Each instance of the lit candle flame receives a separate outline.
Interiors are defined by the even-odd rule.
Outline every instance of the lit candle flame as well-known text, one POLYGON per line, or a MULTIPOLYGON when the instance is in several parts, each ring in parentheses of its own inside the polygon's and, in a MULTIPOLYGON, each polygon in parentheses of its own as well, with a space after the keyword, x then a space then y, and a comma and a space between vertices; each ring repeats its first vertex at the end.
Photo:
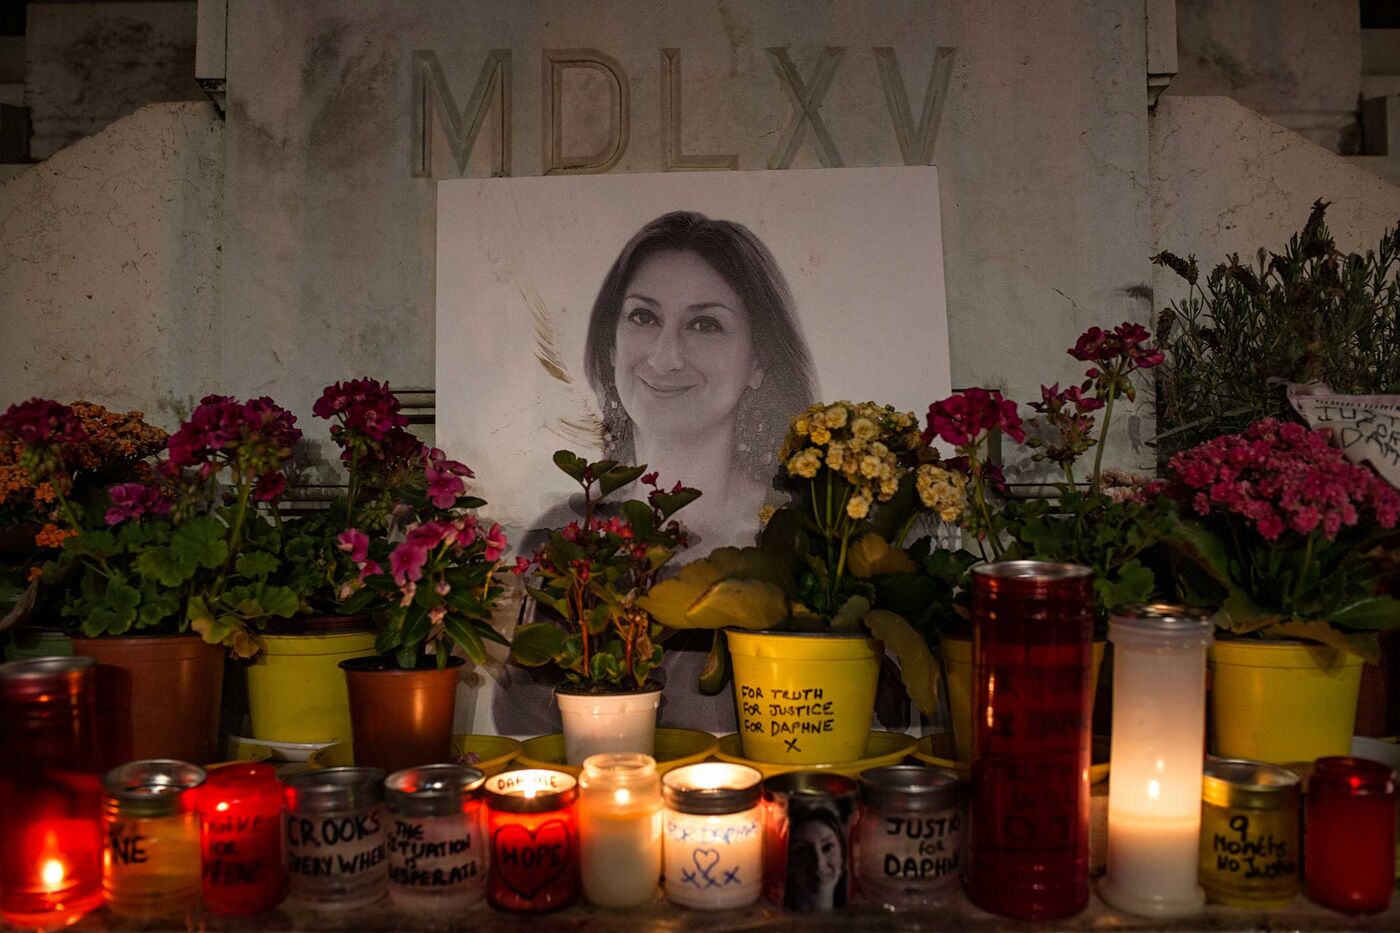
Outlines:
POLYGON ((533 799, 536 795, 537 789, 533 787, 529 787, 524 789, 523 797, 526 799, 533 799))
POLYGON ((1158 802, 1160 795, 1160 783, 1155 779, 1151 779, 1147 786, 1147 794, 1150 802, 1154 803, 1158 802))
POLYGON ((216 811, 221 812, 226 812, 229 808, 229 803, 226 801, 222 801, 215 805, 216 811))
POLYGON ((43 863, 41 869, 41 881, 48 888, 57 888, 63 883, 66 873, 63 863, 55 858, 50 858, 43 863))
POLYGON ((629 790, 625 788, 619 788, 614 793, 614 802, 620 806, 628 804, 631 796, 629 790))

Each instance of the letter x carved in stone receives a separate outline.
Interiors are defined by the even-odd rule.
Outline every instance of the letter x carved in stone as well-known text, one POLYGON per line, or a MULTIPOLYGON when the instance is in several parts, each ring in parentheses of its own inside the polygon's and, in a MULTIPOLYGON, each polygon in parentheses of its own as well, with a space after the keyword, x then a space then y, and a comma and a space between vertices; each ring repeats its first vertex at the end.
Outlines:
POLYGON ((764 49, 773 61, 774 67, 786 92, 794 105, 793 116, 787 127, 782 140, 769 162, 769 169, 789 169, 804 138, 809 123, 817 143, 817 156, 825 167, 841 167, 843 163, 820 112, 821 103, 834 77, 845 49, 841 47, 825 47, 815 67, 810 85, 801 77, 785 46, 764 49))

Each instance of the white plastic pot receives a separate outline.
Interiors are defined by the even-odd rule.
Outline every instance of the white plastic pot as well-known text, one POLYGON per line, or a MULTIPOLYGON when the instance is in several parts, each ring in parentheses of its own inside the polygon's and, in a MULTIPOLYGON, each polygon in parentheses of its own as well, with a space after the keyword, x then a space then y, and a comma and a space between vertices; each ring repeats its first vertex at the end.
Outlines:
POLYGON ((567 764, 580 766, 584 759, 594 754, 609 753, 634 753, 653 755, 657 712, 661 696, 661 687, 616 694, 592 694, 561 686, 554 691, 561 712, 567 764))

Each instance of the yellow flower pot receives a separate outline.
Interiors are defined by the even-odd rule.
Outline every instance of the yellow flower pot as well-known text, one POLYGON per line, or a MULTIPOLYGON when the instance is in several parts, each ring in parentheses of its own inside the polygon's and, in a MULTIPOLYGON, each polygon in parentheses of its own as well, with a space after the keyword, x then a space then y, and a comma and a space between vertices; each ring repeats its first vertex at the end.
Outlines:
POLYGON ((1331 648, 1295 642, 1244 640, 1218 641, 1208 652, 1211 691, 1210 710, 1213 728, 1212 752, 1220 757, 1253 759, 1277 764, 1310 763, 1320 756, 1349 755, 1358 702, 1363 659, 1331 648))
POLYGON ((870 732, 882 645, 867 635, 752 632, 730 629, 727 634, 733 673, 735 698, 744 757, 758 761, 785 764, 815 764, 852 761, 863 757, 870 732))
POLYGON ((266 648, 247 668, 248 699, 253 737, 261 741, 304 743, 350 741, 351 735, 348 695, 345 675, 338 665, 342 660, 375 654, 375 633, 371 631, 338 631, 324 634, 263 635, 266 648))
MULTIPOLYGON (((971 638, 945 636, 939 641, 939 654, 942 665, 957 758, 958 762, 970 762, 972 757, 973 732, 974 672, 973 643, 971 638)), ((1095 640, 1092 646, 1091 663, 1091 695, 1096 689, 1107 642, 1103 640, 1095 640)))

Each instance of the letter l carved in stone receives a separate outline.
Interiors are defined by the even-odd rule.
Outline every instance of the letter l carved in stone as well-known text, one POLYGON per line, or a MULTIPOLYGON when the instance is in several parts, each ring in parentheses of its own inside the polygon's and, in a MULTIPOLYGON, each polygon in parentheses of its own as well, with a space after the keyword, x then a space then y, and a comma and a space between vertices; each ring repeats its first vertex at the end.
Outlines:
POLYGON ((680 49, 664 47, 661 51, 662 59, 661 118, 662 158, 662 171, 693 170, 735 170, 738 166, 738 156, 719 154, 684 154, 681 139, 682 117, 682 103, 680 49))

